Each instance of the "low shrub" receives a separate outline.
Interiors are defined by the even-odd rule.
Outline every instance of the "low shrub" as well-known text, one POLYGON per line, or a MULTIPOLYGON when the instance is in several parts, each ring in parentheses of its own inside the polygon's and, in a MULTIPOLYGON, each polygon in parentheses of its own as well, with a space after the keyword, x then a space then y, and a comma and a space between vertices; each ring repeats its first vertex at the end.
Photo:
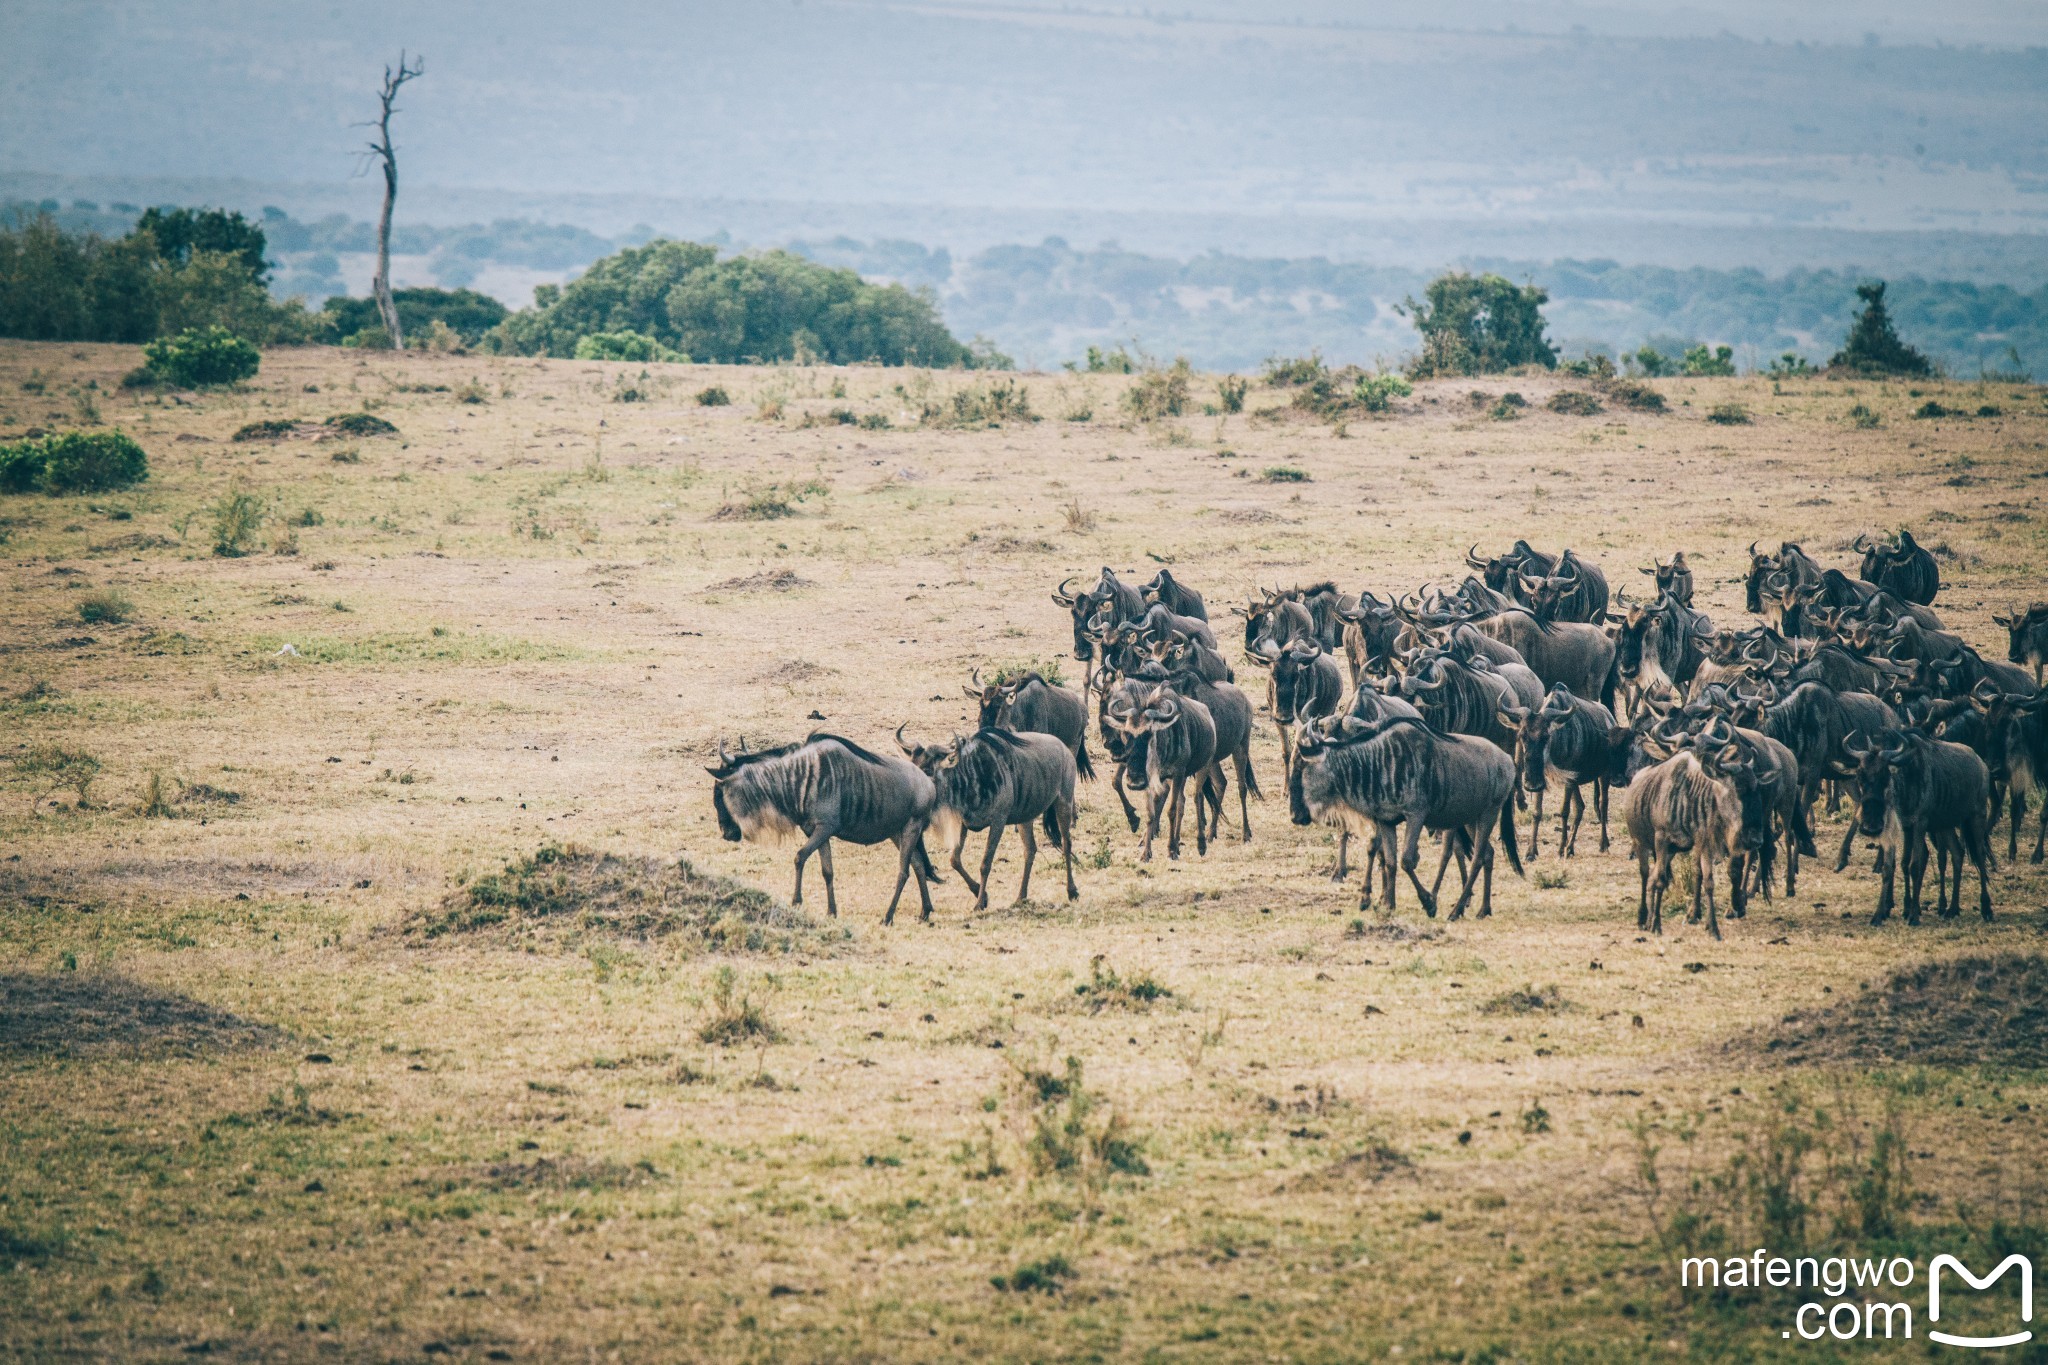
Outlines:
POLYGON ((1714 406, 1707 415, 1707 420, 1712 423, 1723 425, 1749 425, 1753 419, 1748 409, 1742 404, 1735 402, 1726 402, 1714 406))
POLYGON ((119 624, 129 619, 133 611, 132 603, 117 591, 106 590, 88 594, 78 602, 76 610, 80 620, 88 624, 119 624))
POLYGON ((1235 375, 1229 375, 1219 381, 1218 390, 1221 412, 1228 414, 1242 413, 1249 386, 1249 381, 1235 375))
POLYGON ((148 478, 148 458, 139 445, 125 434, 117 431, 92 433, 69 432, 41 440, 0 446, 0 492, 21 493, 40 490, 51 494, 106 491, 130 486, 148 478))
POLYGON ((630 329, 588 334, 576 341, 573 354, 576 360, 589 360, 637 362, 680 362, 689 359, 655 338, 630 329))
POLYGON ((1856 427, 1866 429, 1878 427, 1881 423, 1880 415, 1865 404, 1859 402, 1851 407, 1846 414, 1850 422, 1856 427))
POLYGON ((1361 375, 1354 386, 1354 400, 1368 412, 1386 412, 1392 407, 1392 398, 1410 396, 1413 392, 1413 385, 1400 374, 1389 372, 1361 375))
POLYGON ((394 436, 398 434, 398 429, 388 421, 365 412, 332 415, 323 424, 332 431, 344 435, 359 437, 394 436))
POLYGON ((1299 483, 1312 481, 1308 471, 1293 466, 1277 465, 1268 467, 1263 471, 1260 477, 1262 481, 1272 483, 1299 483))
POLYGON ((281 440, 292 435, 298 424, 290 419, 267 419, 246 424, 237 430, 230 439, 235 443, 281 440))
POLYGON ((1038 1260, 1024 1263, 1011 1273, 991 1276, 991 1286, 1002 1292, 1055 1292, 1063 1288, 1063 1282, 1075 1274, 1070 1262, 1063 1256, 1054 1255, 1038 1260))
POLYGON ((752 1042, 773 1043, 781 1038, 781 1032, 768 1016, 764 1007, 740 987, 737 975, 731 966, 720 966, 713 979, 712 994, 707 1018, 698 1030, 699 1041, 720 1046, 730 1046, 752 1042))
POLYGON ((256 376, 260 366, 260 352, 255 345, 218 324, 202 329, 189 328, 172 337, 161 338, 144 347, 149 370, 163 381, 183 387, 197 388, 232 384, 256 376))
POLYGON ((1567 390, 1556 393, 1548 400, 1546 407, 1552 412, 1566 415, 1589 416, 1596 415, 1603 411, 1602 405, 1593 394, 1582 391, 1567 390))
POLYGON ((1664 396, 1652 387, 1639 381, 1626 378, 1616 378, 1605 384, 1604 390, 1611 402, 1634 410, 1651 412, 1664 411, 1666 407, 1664 396))
POLYGON ((1294 358, 1268 357, 1262 368, 1262 379, 1270 387, 1292 387, 1311 383, 1327 374, 1328 370, 1318 351, 1307 356, 1294 358))
POLYGON ((75 795, 77 804, 81 809, 90 807, 90 788, 104 767, 97 757, 84 750, 71 750, 56 746, 38 746, 23 753, 14 760, 17 771, 28 777, 41 779, 45 784, 36 798, 36 805, 60 789, 70 788, 75 795))
POLYGON ((1912 415, 1917 419, 1936 419, 1963 415, 1959 410, 1951 409, 1934 400, 1930 399, 1917 408, 1912 415))
POLYGON ((1146 422, 1183 415, 1189 405, 1191 368, 1185 358, 1175 360, 1173 367, 1148 371, 1124 395, 1124 405, 1138 421, 1146 422))
POLYGON ((732 400, 726 389, 721 386, 713 385, 700 390, 694 397, 698 405, 708 407, 720 407, 730 405, 732 400))
POLYGON ((261 500, 245 490, 235 489, 223 495, 211 508, 214 531, 213 554, 222 557, 240 557, 248 553, 248 546, 265 519, 266 510, 261 500))

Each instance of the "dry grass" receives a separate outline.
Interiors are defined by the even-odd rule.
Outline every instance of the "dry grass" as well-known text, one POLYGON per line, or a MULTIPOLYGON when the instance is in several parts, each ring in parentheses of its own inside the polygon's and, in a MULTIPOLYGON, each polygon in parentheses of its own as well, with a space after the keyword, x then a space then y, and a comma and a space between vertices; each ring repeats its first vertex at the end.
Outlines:
MULTIPOLYGON (((1870 929, 1867 858, 1706 938, 1683 923, 1643 942, 1624 853, 1581 855, 1557 890, 1499 878, 1492 920, 1425 923, 1407 895, 1391 918, 1328 881, 1329 832, 1292 827, 1276 794, 1252 809, 1256 840, 1146 866, 1101 785, 1082 792, 1078 905, 1059 903, 1042 860, 1035 905, 975 915, 949 873, 932 923, 878 924, 895 872, 890 849, 836 848, 839 923, 740 958, 706 938, 736 900, 781 914, 793 849, 721 842, 702 770, 720 741, 771 744, 823 725, 875 746, 968 727, 967 670, 1069 649, 1054 581, 1166 559, 1221 612, 1248 585, 1338 579, 1386 592, 1456 575, 1466 545, 1569 544, 1623 579, 1652 553, 1687 550, 1706 611, 1738 618, 1742 546, 1759 537, 1822 545, 1916 509, 1952 548, 1940 610, 1987 653, 2003 649, 1988 614, 2040 594, 2043 409, 2039 391, 1815 380, 1671 380, 1603 391, 1604 414, 1551 412, 1561 382, 1516 375, 1520 421, 1492 422, 1457 383, 1424 383, 1362 441, 1301 420, 1232 421, 1233 461, 1106 422, 1020 420, 1072 406, 1053 377, 929 377, 865 369, 775 372, 791 413, 842 383, 847 405, 898 416, 894 430, 757 418, 763 371, 668 366, 648 402, 610 402, 620 365, 330 351, 272 352, 255 384, 180 405, 116 387, 132 348, 0 345, 0 440, 52 419, 30 371, 59 391, 98 378, 105 415, 145 444, 154 476, 119 502, 2 498, 7 605, 0 620, 0 919, 0 1354, 23 1357, 587 1359, 1330 1358, 1792 1358, 1769 1314, 1680 1298, 1638 1175, 1643 1116, 1693 1134, 1701 1162, 1763 1147, 1788 1067, 1906 1125, 1909 1245, 1952 1235, 1958 1200, 2017 1227, 2043 1223, 2036 969, 1999 969, 1982 1002, 1944 1013, 1975 968, 1885 984, 1921 963, 2038 952, 2044 882, 2029 864, 1996 873, 1998 918, 1870 929), (209 510, 234 490, 299 519, 300 555, 213 556, 209 510), (373 407, 401 439, 243 441, 238 429, 373 407), (474 907, 495 876, 518 914, 470 932, 399 932, 474 907), (1024 1098, 1019 1064, 1066 1084, 1066 1056, 1085 1066, 1086 1100, 1024 1098), (1097 960, 1156 983, 1090 1008, 1097 960), (131 622, 82 624, 75 603, 102 590, 134 603, 131 622), (101 765, 78 790, 22 755, 63 751, 101 765), (602 851, 569 869, 501 870, 572 843, 602 851), (144 818, 153 773, 178 780, 173 818, 144 818), (1911 422, 1926 400, 2000 417, 1911 422), (519 886, 552 896, 559 870, 567 907, 529 915, 519 886), (1570 1008, 1483 1006, 1554 989, 1570 1008), (772 486, 790 513, 762 520, 747 500, 772 486), (1752 425, 1708 423, 1721 403, 1743 403, 1752 425), (1265 468, 1313 470, 1313 483, 1264 483, 1265 468)), ((1124 413, 1133 376, 1093 375, 1094 410, 1124 413)), ((1276 736, 1263 721, 1253 746, 1265 790, 1280 793, 1276 736)))

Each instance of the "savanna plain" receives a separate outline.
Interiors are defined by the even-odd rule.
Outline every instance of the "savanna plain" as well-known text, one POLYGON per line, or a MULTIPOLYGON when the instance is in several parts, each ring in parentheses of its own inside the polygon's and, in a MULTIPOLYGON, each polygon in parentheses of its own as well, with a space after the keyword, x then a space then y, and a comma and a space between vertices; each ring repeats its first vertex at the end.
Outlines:
POLYGON ((1941 556, 1943 618, 1992 658, 2006 649, 1992 616, 2042 596, 2048 405, 2034 386, 1751 378, 1656 381, 1664 411, 1550 412, 1562 376, 1426 382, 1383 414, 1332 425, 1259 383, 1227 414, 1217 376, 1192 375, 1183 415, 1139 420, 1124 397, 1146 377, 626 365, 438 354, 279 349, 235 391, 123 391, 132 347, 0 344, 0 433, 119 425, 149 452, 149 480, 117 495, 0 497, 0 1353, 18 1359, 650 1360, 1831 1358, 1935 1349, 1782 1338, 1802 1292, 1680 1290, 1682 1254, 2042 1250, 2048 911, 2040 868, 1999 853, 1995 918, 1869 925, 1877 889, 1865 850, 1708 936, 1678 916, 1639 934, 1626 836, 1497 876, 1492 918, 1437 921, 1331 881, 1332 833, 1289 823, 1276 732, 1260 719, 1252 838, 1145 864, 1103 781, 1081 787, 1075 904, 1042 856, 1029 903, 1011 906, 1022 854, 1007 841, 986 913, 949 873, 927 924, 910 908, 884 927, 894 851, 839 848, 836 921, 813 864, 802 910, 789 909, 791 848, 722 843, 704 770, 718 749, 833 731, 875 748, 967 730, 969 671, 1034 666, 1079 682, 1059 580, 1171 568, 1205 594, 1247 691, 1265 694, 1223 611, 1256 589, 1333 578, 1347 591, 1456 583, 1466 547, 1571 546, 1634 596, 1650 557, 1686 550, 1707 612, 1741 626, 1746 545, 1788 539, 1853 572, 1855 535, 1908 525, 1941 556), (354 412, 395 429, 354 435, 325 421, 354 412))

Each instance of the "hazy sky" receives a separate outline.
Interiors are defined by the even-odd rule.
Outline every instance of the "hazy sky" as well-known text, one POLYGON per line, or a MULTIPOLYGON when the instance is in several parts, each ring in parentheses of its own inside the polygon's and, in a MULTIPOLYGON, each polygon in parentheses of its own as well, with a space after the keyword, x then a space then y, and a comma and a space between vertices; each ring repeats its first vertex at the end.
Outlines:
POLYGON ((427 76, 407 92, 399 132, 406 178, 425 210, 436 187, 589 198, 612 195, 1022 211, 1061 208, 1148 214, 1323 215, 1329 218, 2048 232, 2048 4, 1943 3, 1574 3, 1569 0, 1399 0, 1384 4, 1194 0, 1156 7, 806 0, 582 6, 503 0, 494 3, 0 0, 0 172, 228 180, 329 190, 347 186, 380 66, 403 48, 426 53, 427 76))

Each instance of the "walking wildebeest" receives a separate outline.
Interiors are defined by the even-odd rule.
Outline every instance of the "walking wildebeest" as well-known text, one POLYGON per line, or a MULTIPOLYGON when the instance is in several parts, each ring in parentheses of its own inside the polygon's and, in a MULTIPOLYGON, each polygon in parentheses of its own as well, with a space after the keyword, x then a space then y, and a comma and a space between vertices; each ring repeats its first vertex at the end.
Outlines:
MULTIPOLYGON (((1405 845, 1398 859, 1427 915, 1436 915, 1436 895, 1454 851, 1461 857, 1462 891, 1449 919, 1462 918, 1476 888, 1481 889, 1479 917, 1490 917, 1495 827, 1513 870, 1523 875, 1510 814, 1515 771, 1511 760, 1492 744, 1469 736, 1438 734, 1423 721, 1395 718, 1377 730, 1356 738, 1324 739, 1313 731, 1304 733, 1289 779, 1290 814, 1298 826, 1323 821, 1377 842, 1388 906, 1395 906, 1394 826, 1407 822, 1405 845), (1425 829, 1444 833, 1444 849, 1432 887, 1425 889, 1417 876, 1420 837, 1425 829)), ((1369 874, 1361 906, 1370 905, 1371 890, 1369 874)))
POLYGON ((1713 887, 1715 859, 1731 864, 1731 916, 1743 913, 1745 831, 1767 819, 1760 807, 1776 774, 1759 775, 1748 758, 1727 756, 1726 745, 1688 748, 1638 773, 1628 789, 1623 814, 1639 869, 1639 927, 1661 935, 1663 901, 1671 881, 1673 856, 1690 851, 1695 857, 1695 894, 1689 922, 1698 922, 1703 910, 1709 934, 1721 939, 1713 887))
POLYGON ((1059 738, 1073 753, 1079 778, 1093 781, 1094 772, 1086 747, 1087 704, 1084 698, 1049 683, 1034 669, 1005 683, 983 684, 976 669, 964 691, 978 703, 977 724, 982 728, 1000 728, 1018 732, 1049 734, 1059 738))
POLYGON ((1934 739, 1910 727, 1882 736, 1874 743, 1852 745, 1850 752, 1857 757, 1858 830, 1866 837, 1880 838, 1884 853, 1883 879, 1873 925, 1887 920, 1894 904, 1894 882, 1904 862, 1904 917, 1908 924, 1918 924, 1929 836, 1934 837, 1939 864, 1937 913, 1945 919, 1959 913, 1965 854, 1977 868, 1980 887, 1979 913, 1986 922, 1993 918, 1987 871, 1994 860, 1988 836, 1988 770, 1980 757, 1964 745, 1934 739), (1951 860, 1956 868, 1952 898, 1944 871, 1951 860))
POLYGON ((1600 829, 1600 851, 1609 849, 1608 815, 1610 786, 1627 782, 1626 762, 1633 731, 1616 725, 1612 713, 1598 703, 1575 697, 1566 688, 1554 688, 1539 706, 1503 708, 1501 718, 1516 734, 1516 764, 1522 788, 1535 796, 1527 858, 1535 858, 1539 851, 1544 796, 1552 779, 1565 784, 1565 795, 1560 804, 1558 841, 1561 857, 1575 856, 1577 833, 1587 811, 1581 785, 1592 783, 1600 829))
POLYGON ((722 837, 729 841, 787 838, 799 831, 807 838, 795 855, 795 888, 790 904, 801 907, 804 864, 814 852, 820 856, 827 891, 828 915, 837 916, 831 843, 834 838, 863 846, 892 840, 899 850, 898 878, 884 923, 891 922, 910 873, 915 872, 925 917, 932 911, 927 880, 938 880, 923 847, 922 835, 936 796, 932 781, 905 759, 877 755, 842 737, 820 732, 801 742, 732 756, 719 744, 719 765, 706 768, 714 778, 713 805, 722 837))
POLYGON ((1196 836, 1198 854, 1206 855, 1207 839, 1201 812, 1201 787, 1214 764, 1216 753, 1216 728, 1208 710, 1198 701, 1179 695, 1169 683, 1144 685, 1134 708, 1115 718, 1128 737, 1126 768, 1146 790, 1148 810, 1141 861, 1150 862, 1162 814, 1171 800, 1168 858, 1179 859, 1186 784, 1190 778, 1198 782, 1196 836))
POLYGON ((1055 735, 984 728, 965 738, 956 736, 950 745, 926 746, 909 744, 898 727, 897 740, 912 763, 932 781, 936 793, 929 824, 951 848, 951 864, 975 896, 974 911, 986 910, 990 875, 1003 831, 1013 825, 1020 829, 1025 855, 1016 904, 1026 902, 1037 846, 1032 822, 1042 820, 1047 836, 1064 852, 1068 900, 1079 899, 1073 873, 1074 792, 1077 774, 1072 751, 1055 735), (988 830, 979 880, 969 874, 960 859, 969 832, 988 830))
POLYGON ((1088 632, 1089 624, 1106 609, 1112 623, 1137 619, 1145 614, 1145 603, 1138 589, 1123 583, 1109 566, 1103 566, 1096 587, 1080 594, 1071 593, 1066 590, 1073 577, 1063 581, 1052 594, 1052 601, 1071 610, 1073 631, 1072 656, 1085 664, 1084 687, 1091 680, 1098 661, 1098 651, 1088 632))

